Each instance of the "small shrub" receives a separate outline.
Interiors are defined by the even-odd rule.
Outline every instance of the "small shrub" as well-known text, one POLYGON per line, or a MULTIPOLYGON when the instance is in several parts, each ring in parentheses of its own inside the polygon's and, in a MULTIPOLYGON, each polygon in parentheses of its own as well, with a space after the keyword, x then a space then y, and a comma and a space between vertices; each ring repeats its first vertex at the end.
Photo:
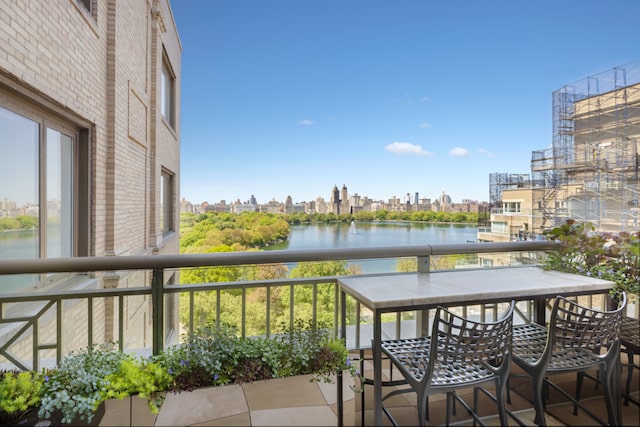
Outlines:
POLYGON ((102 399, 105 400, 112 398, 123 399, 129 396, 136 395, 147 400, 151 412, 155 414, 159 413, 159 408, 163 401, 164 396, 163 392, 169 387, 172 381, 171 375, 158 364, 144 359, 125 358, 121 361, 119 369, 106 377, 101 390, 102 399))
POLYGON ((18 420, 22 418, 30 411, 34 411, 39 406, 43 390, 44 378, 43 374, 36 372, 2 371, 0 374, 0 413, 4 413, 4 417, 0 418, 3 423, 8 423, 13 424, 18 420))
POLYGON ((640 232, 632 233, 623 232, 615 233, 596 233, 592 224, 567 220, 564 224, 545 233, 548 239, 560 241, 560 249, 549 252, 544 265, 546 269, 569 272, 614 281, 616 286, 611 293, 613 297, 624 291, 630 294, 630 298, 637 298, 640 291, 640 232))
POLYGON ((88 422, 92 420, 95 412, 100 404, 105 398, 102 391, 107 384, 106 378, 118 371, 123 360, 132 357, 115 349, 115 345, 111 343, 92 347, 76 352, 71 353, 63 359, 59 367, 53 370, 45 379, 39 414, 41 418, 50 418, 55 410, 62 411, 62 423, 70 423, 77 417, 88 422))

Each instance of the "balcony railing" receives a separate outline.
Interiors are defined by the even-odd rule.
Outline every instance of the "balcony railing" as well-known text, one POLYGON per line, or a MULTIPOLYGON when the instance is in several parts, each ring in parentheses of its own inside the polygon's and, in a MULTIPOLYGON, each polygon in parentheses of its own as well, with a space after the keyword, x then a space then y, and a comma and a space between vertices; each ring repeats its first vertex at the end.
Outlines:
MULTIPOLYGON (((0 275, 71 273, 93 283, 94 289, 59 290, 55 288, 0 296, 0 368, 36 369, 56 363, 70 351, 113 339, 124 351, 140 351, 156 354, 167 345, 177 343, 180 333, 192 331, 201 319, 196 318, 197 294, 206 293, 213 296, 215 318, 203 320, 220 322, 222 296, 230 291, 235 293, 239 307, 238 330, 244 336, 248 333, 247 302, 254 288, 264 291, 264 325, 259 335, 272 336, 272 301, 274 296, 287 293, 290 300, 287 317, 291 326, 296 318, 296 288, 306 286, 312 289, 312 321, 316 322, 319 311, 328 309, 318 299, 319 286, 333 287, 333 301, 329 305, 333 311, 332 327, 337 335, 339 330, 339 292, 336 276, 190 284, 169 284, 165 278, 186 269, 229 266, 243 266, 320 261, 342 261, 409 258, 417 259, 417 271, 430 272, 433 257, 452 255, 478 255, 477 261, 461 268, 480 268, 484 265, 497 265, 485 260, 501 258, 503 265, 538 264, 542 252, 553 248, 555 243, 547 241, 528 242, 484 243, 288 251, 272 251, 120 257, 89 257, 85 258, 0 260, 0 275), (117 277, 118 286, 123 286, 122 277, 139 272, 144 279, 140 286, 109 288, 105 285, 117 277), (180 293, 187 320, 181 323, 177 314, 177 302, 180 293), (127 338, 133 329, 140 331, 141 340, 132 341, 127 338), (143 322, 131 322, 137 309, 143 322)), ((360 348, 371 326, 365 310, 352 300, 349 309, 350 325, 346 344, 351 348, 360 348)), ((397 337, 403 334, 404 325, 417 322, 399 314, 392 319, 386 319, 397 337)), ((472 308, 480 316, 496 311, 496 307, 472 308)), ((522 317, 531 316, 526 307, 519 312, 522 317)), ((465 316, 470 308, 464 307, 465 316)))

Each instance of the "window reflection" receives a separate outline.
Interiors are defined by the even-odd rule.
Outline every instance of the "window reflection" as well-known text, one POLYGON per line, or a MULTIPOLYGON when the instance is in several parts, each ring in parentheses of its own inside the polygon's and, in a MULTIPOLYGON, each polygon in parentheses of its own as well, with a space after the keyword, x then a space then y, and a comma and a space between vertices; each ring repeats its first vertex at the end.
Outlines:
POLYGON ((73 192, 72 171, 73 147, 71 137, 51 129, 47 129, 47 197, 46 226, 47 246, 46 257, 69 257, 73 255, 72 246, 72 202, 73 192))

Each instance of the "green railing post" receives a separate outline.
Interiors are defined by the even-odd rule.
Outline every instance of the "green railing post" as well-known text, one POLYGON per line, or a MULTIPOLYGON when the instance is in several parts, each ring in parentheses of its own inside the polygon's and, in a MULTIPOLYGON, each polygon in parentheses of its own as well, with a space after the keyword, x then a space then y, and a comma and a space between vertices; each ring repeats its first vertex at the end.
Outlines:
POLYGON ((152 284, 151 282, 152 292, 152 335, 152 355, 158 355, 163 350, 164 346, 164 277, 164 269, 153 269, 152 284))
MULTIPOLYGON (((421 337, 427 337, 430 331, 429 326, 429 310, 420 310, 416 312, 416 336, 421 337)), ((417 256, 417 271, 420 273, 430 273, 430 256, 417 256)))

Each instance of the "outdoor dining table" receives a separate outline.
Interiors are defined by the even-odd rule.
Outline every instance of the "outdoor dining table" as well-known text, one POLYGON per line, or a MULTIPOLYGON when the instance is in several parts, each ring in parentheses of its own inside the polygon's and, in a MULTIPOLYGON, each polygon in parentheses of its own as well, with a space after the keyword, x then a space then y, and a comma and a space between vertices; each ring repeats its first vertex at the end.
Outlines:
POLYGON ((382 324, 382 313, 432 309, 440 305, 445 307, 497 303, 511 301, 533 300, 535 307, 534 317, 536 322, 544 324, 546 301, 561 294, 566 297, 582 295, 605 294, 614 287, 615 282, 591 277, 561 272, 545 270, 536 266, 453 270, 424 273, 402 273, 370 276, 344 277, 337 279, 341 292, 341 335, 346 338, 346 295, 349 295, 361 304, 371 310, 373 317, 373 328, 372 351, 374 371, 374 425, 382 425, 382 360, 381 356, 382 324))

